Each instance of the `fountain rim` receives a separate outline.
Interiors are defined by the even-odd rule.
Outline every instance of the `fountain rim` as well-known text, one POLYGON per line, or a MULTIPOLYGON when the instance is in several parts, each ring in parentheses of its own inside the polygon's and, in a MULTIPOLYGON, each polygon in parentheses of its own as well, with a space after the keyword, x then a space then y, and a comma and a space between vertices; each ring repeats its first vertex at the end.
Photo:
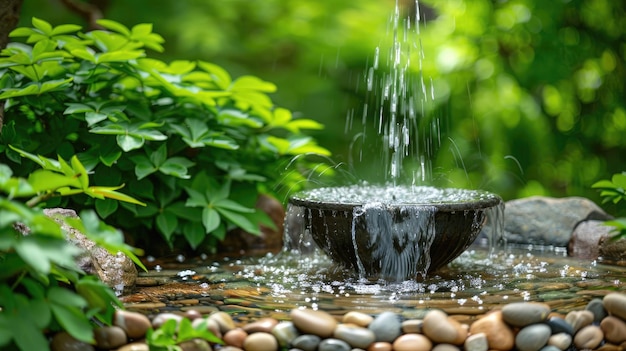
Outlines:
MULTIPOLYGON (((322 210, 350 210, 370 204, 381 204, 384 208, 388 210, 408 208, 423 208, 426 210, 431 210, 451 212, 457 211, 478 210, 486 209, 495 207, 503 203, 502 198, 496 194, 487 191, 479 190, 470 190, 482 197, 456 201, 450 201, 412 202, 401 202, 397 203, 382 201, 360 202, 348 202, 326 201, 302 197, 310 190, 304 190, 291 195, 288 202, 293 205, 322 210)), ((466 189, 448 188, 435 188, 436 189, 448 189, 470 191, 466 189)), ((433 188, 425 186, 422 188, 433 188)))

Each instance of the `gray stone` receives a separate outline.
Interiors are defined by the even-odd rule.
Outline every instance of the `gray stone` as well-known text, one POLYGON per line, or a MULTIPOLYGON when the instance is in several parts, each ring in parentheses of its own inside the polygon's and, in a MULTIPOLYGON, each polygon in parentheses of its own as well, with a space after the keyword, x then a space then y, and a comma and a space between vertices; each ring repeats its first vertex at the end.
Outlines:
POLYGON ((604 306, 602 299, 598 298, 594 298, 586 305, 585 310, 591 311, 594 316, 594 320, 592 320, 596 323, 600 323, 608 314, 604 306))
POLYGON ((611 237, 610 232, 612 228, 604 224, 604 221, 594 220, 589 220, 580 223, 576 226, 569 241, 568 250, 568 255, 573 257, 587 259, 594 259, 598 258, 600 249, 600 243, 603 238, 611 237))
POLYGON ((551 330, 549 326, 545 324, 541 323, 527 326, 521 329, 517 335, 515 339, 515 345, 519 351, 537 351, 544 347, 547 343, 551 335, 551 330))
POLYGON ((318 347, 321 341, 321 339, 319 336, 310 334, 305 334, 297 337, 293 340, 292 345, 295 348, 305 351, 315 351, 318 347))
POLYGON ((552 334, 565 333, 569 335, 573 335, 574 334, 574 330, 571 324, 568 323, 565 319, 558 317, 550 317, 546 323, 551 329, 552 333, 552 334))
POLYGON ((524 327, 528 325, 545 321, 550 313, 550 307, 547 305, 542 303, 526 302, 517 302, 506 305, 502 309, 502 319, 509 325, 517 327, 524 327))
POLYGON ((99 246, 94 242, 86 237, 83 233, 66 224, 63 218, 67 217, 74 218, 78 218, 77 214, 73 210, 60 208, 54 208, 50 209, 44 209, 43 213, 58 222, 66 233, 68 241, 85 251, 85 254, 77 258, 79 266, 87 273, 95 275, 103 282, 113 289, 117 294, 121 294, 129 292, 134 288, 138 273, 135 265, 130 258, 121 252, 114 254, 99 246))
POLYGON ((335 328, 334 333, 334 337, 338 339, 342 340, 346 342, 353 347, 365 349, 375 341, 376 341, 376 337, 373 331, 369 329, 364 327, 356 326, 345 324, 340 324, 335 328))
POLYGON ((281 348, 287 348, 300 334, 291 321, 282 321, 273 328, 271 332, 276 338, 281 348))
POLYGON ((393 342, 401 333, 401 322, 398 316, 394 312, 385 311, 378 315, 370 324, 368 328, 373 331, 376 337, 376 341, 380 341, 393 342))
POLYGON ((507 242, 512 243, 567 246, 572 235, 572 232, 578 223, 587 220, 606 220, 612 218, 592 201, 582 197, 554 198, 535 196, 526 198, 507 201, 505 208, 505 217, 504 234, 507 242))
POLYGON ((342 340, 331 338, 327 338, 329 339, 322 340, 319 345, 318 347, 318 351, 350 351, 351 349, 350 345, 344 341, 342 340))

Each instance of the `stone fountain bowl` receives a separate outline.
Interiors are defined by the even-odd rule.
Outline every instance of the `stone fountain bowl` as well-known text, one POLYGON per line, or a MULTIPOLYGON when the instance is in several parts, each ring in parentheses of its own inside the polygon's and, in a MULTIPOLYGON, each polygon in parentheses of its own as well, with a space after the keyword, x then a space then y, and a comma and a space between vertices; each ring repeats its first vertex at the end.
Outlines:
POLYGON ((501 216, 503 207, 501 197, 488 192, 448 188, 438 188, 422 186, 391 186, 355 185, 353 186, 321 188, 296 193, 289 200, 290 211, 295 210, 303 224, 303 232, 311 235, 313 240, 332 260, 367 277, 399 280, 412 279, 423 276, 447 264, 457 257, 472 244, 490 217, 501 216))

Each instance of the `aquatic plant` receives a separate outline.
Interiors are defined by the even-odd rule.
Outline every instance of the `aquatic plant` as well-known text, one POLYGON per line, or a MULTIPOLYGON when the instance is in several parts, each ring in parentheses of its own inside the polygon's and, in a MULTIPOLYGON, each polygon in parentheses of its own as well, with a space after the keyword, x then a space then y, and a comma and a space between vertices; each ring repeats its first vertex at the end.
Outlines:
POLYGON ((303 130, 323 128, 321 124, 309 119, 296 119, 289 110, 275 106, 268 94, 276 90, 276 85, 253 76, 244 76, 234 79, 221 67, 205 61, 178 60, 168 63, 147 56, 146 49, 163 52, 163 38, 152 31, 152 24, 139 24, 130 28, 110 20, 101 20, 97 23, 105 29, 83 33, 80 26, 67 24, 54 27, 44 20, 32 18, 32 28, 16 28, 10 38, 25 38, 25 43, 12 42, 0 55, 0 100, 5 100, 5 119, 1 137, 0 161, 19 165, 19 175, 29 174, 35 165, 23 163, 19 153, 6 145, 12 145, 26 152, 46 156, 58 154, 66 158, 75 155, 99 183, 109 185, 125 182, 129 195, 142 201, 146 206, 128 202, 122 203, 104 198, 76 197, 46 199, 46 205, 79 209, 93 208, 108 223, 125 230, 140 246, 155 245, 154 234, 158 231, 171 248, 177 240, 184 240, 194 250, 203 244, 210 250, 232 229, 238 227, 252 234, 259 234, 259 223, 273 226, 268 217, 254 208, 258 195, 264 193, 279 196, 299 188, 305 179, 300 170, 314 169, 304 155, 329 155, 303 130), (294 172, 283 172, 286 163, 293 167, 294 172))
MULTIPOLYGON (((38 206, 48 197, 83 194, 96 198, 109 198, 137 203, 135 199, 118 192, 116 187, 103 187, 90 185, 89 178, 82 163, 75 156, 68 162, 60 158, 54 160, 41 157, 39 161, 43 168, 32 173, 26 178, 14 177, 11 169, 6 164, 0 164, 0 348, 15 346, 22 350, 49 350, 49 345, 44 333, 65 330, 76 339, 86 342, 93 342, 93 329, 97 323, 111 324, 115 308, 122 306, 112 289, 92 276, 86 275, 76 263, 75 258, 82 251, 66 239, 60 223, 44 214, 38 206)), ((141 267, 145 268, 136 255, 142 252, 127 245, 120 231, 101 222, 93 211, 81 211, 79 219, 62 219, 70 226, 75 228, 98 245, 114 253, 123 252, 141 267)))
MULTIPOLYGON (((603 199, 603 203, 607 203, 610 202, 614 204, 618 204, 622 201, 626 202, 626 172, 613 174, 611 180, 601 180, 593 184, 592 187, 598 189, 603 199)), ((626 218, 617 218, 617 219, 606 221, 605 224, 615 228, 615 234, 614 238, 626 238, 626 218)))

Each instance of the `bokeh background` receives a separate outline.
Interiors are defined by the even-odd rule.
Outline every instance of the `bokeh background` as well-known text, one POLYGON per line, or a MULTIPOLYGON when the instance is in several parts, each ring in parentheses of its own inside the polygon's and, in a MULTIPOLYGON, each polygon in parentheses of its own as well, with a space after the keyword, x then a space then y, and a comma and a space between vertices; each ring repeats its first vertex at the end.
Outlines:
MULTIPOLYGON (((423 20, 418 39, 424 54, 421 74, 431 80, 436 92, 429 118, 439 118, 442 134, 432 158, 433 180, 437 185, 484 189, 496 192, 506 199, 535 195, 568 196, 586 196, 600 202, 600 196, 590 185, 626 169, 626 2, 613 0, 423 0, 418 3, 423 20)), ((278 105, 291 109, 296 115, 317 120, 326 125, 325 130, 313 134, 321 144, 331 150, 339 172, 355 178, 368 178, 367 172, 380 172, 365 161, 358 164, 349 162, 355 150, 354 131, 346 131, 346 117, 363 107, 364 93, 360 87, 375 51, 388 37, 389 19, 394 10, 395 0, 183 0, 100 0, 90 2, 99 7, 105 17, 130 26, 140 23, 153 23, 155 32, 166 38, 165 52, 150 54, 166 60, 201 59, 220 64, 234 76, 251 74, 276 83, 279 89, 273 97, 278 105)), ((60 0, 24 0, 20 25, 29 27, 31 16, 39 17, 54 24, 75 23, 88 27, 89 23, 60 0)), ((402 11, 413 12, 417 2, 403 0, 402 11)), ((615 214, 625 211, 606 205, 615 214)))

